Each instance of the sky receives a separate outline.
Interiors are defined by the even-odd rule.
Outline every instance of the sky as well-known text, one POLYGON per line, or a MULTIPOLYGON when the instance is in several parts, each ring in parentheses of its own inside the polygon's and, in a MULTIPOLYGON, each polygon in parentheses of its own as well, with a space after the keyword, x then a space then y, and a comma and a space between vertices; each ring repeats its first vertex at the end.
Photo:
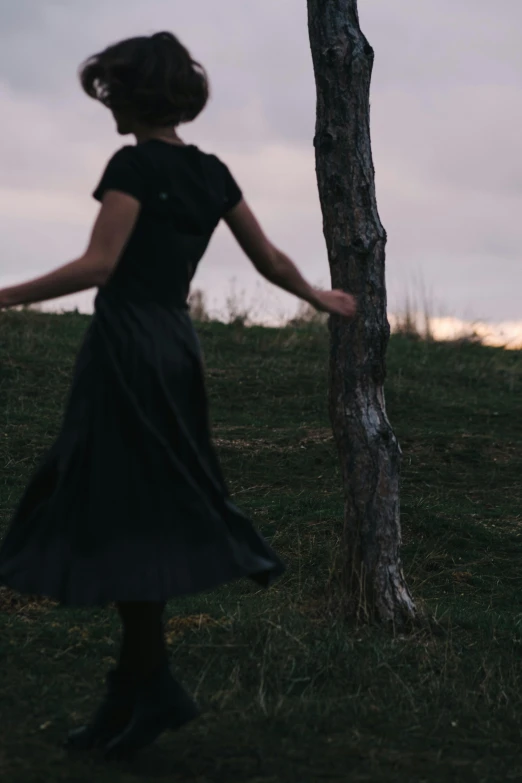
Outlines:
MULTIPOLYGON (((0 19, 0 287, 34 278, 82 255, 99 206, 90 196, 111 154, 133 138, 117 136, 110 112, 82 93, 76 72, 83 59, 121 38, 167 30, 173 31, 209 72, 212 98, 199 118, 179 128, 181 138, 221 157, 231 170, 269 239, 292 259, 311 284, 331 286, 315 172, 314 130, 316 97, 305 0, 148 0, 19 0, 1 5, 0 19)), ((386 272, 389 312, 398 312, 409 298, 420 305, 425 298, 432 315, 498 322, 522 320, 522 46, 522 2, 512 0, 359 0, 360 25, 375 52, 371 91, 371 128, 378 211, 387 233, 386 272)), ((238 297, 259 321, 293 314, 299 300, 262 280, 223 223, 218 227, 192 284, 206 293, 210 312, 221 312, 229 296, 238 297)), ((75 309, 90 313, 95 291, 54 300, 45 309, 75 309)))

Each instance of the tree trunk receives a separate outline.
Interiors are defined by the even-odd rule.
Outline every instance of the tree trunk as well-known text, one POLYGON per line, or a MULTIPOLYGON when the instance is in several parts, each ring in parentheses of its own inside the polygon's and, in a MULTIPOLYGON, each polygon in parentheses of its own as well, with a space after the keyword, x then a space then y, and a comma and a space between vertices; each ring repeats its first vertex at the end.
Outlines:
POLYGON ((353 323, 334 315, 329 318, 330 345, 329 412, 341 464, 345 498, 343 544, 334 577, 343 608, 367 620, 375 619, 401 625, 416 618, 416 608, 405 581, 400 556, 399 478, 401 450, 386 414, 383 387, 386 372, 385 357, 390 331, 386 310, 385 263, 386 233, 379 219, 376 201, 369 118, 369 95, 374 52, 360 29, 356 0, 308 0, 308 23, 317 94, 317 111, 315 139, 317 179, 333 288, 342 289, 358 296, 359 312, 353 323))

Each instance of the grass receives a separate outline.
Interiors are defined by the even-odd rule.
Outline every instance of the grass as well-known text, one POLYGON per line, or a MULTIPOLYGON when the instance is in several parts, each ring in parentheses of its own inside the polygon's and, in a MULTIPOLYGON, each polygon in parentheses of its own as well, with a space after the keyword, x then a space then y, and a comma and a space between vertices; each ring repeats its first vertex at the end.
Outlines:
MULTIPOLYGON (((327 414, 328 333, 324 325, 304 322, 285 328, 244 327, 236 324, 199 323, 207 371, 214 436, 232 494, 288 564, 287 574, 267 593, 244 581, 210 593, 168 603, 167 630, 173 665, 207 710, 201 719, 177 734, 165 735, 129 765, 107 765, 95 755, 71 758, 59 747, 69 726, 89 717, 102 695, 104 671, 116 660, 120 629, 114 609, 64 609, 49 601, 0 590, 0 699, 3 728, 0 744, 0 778, 12 783, 162 780, 201 783, 314 783, 321 781, 505 781, 522 779, 521 724, 522 660, 522 416, 522 354, 468 343, 448 344, 393 335, 388 355, 387 407, 404 452, 402 484, 403 556, 408 583, 417 601, 435 620, 430 626, 396 638, 375 627, 357 627, 325 611, 324 588, 342 527, 343 502, 339 471, 327 414)), ((89 320, 88 316, 9 312, 1 314, 0 369, 0 524, 4 529, 34 467, 57 433, 75 356, 89 320)))

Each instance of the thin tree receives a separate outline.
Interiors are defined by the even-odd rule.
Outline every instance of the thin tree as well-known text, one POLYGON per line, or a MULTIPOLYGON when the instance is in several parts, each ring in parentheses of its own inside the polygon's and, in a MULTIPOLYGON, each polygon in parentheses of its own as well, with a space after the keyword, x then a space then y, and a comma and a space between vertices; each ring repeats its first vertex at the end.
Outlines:
MULTIPOLYGON (((371 145, 369 96, 374 52, 360 28, 356 0, 308 0, 308 24, 317 95, 317 111, 314 143, 318 186, 332 285, 358 296, 359 314, 353 323, 332 315, 329 320, 330 342, 329 411, 341 465, 345 497, 343 544, 336 572, 342 583, 341 592, 343 611, 355 611, 358 617, 391 622, 397 626, 416 617, 416 608, 405 581, 400 556, 401 537, 399 503, 400 446, 386 414, 383 386, 386 372, 385 358, 390 332, 386 309, 385 264, 386 233, 378 215, 371 145)), ((339 594, 339 585, 336 579, 334 585, 339 594)))

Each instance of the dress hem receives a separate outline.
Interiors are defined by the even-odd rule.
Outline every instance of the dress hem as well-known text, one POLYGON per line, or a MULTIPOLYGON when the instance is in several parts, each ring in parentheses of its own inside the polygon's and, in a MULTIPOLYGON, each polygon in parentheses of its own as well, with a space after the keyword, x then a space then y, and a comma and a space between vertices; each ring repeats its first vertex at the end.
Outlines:
POLYGON ((238 573, 198 587, 189 587, 182 589, 173 589, 160 594, 156 593, 148 595, 139 590, 135 593, 128 593, 122 592, 119 596, 104 597, 100 594, 96 597, 89 598, 86 596, 75 599, 65 597, 51 589, 30 587, 25 580, 19 580, 0 576, 0 586, 6 587, 22 595, 39 596, 57 602, 60 606, 73 608, 90 607, 104 607, 116 602, 136 601, 166 602, 172 599, 186 597, 213 590, 241 579, 249 579, 268 590, 287 570, 282 564, 281 566, 248 573, 238 573))

